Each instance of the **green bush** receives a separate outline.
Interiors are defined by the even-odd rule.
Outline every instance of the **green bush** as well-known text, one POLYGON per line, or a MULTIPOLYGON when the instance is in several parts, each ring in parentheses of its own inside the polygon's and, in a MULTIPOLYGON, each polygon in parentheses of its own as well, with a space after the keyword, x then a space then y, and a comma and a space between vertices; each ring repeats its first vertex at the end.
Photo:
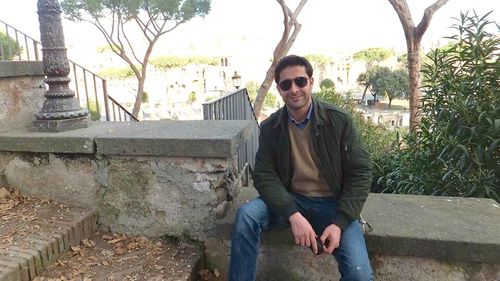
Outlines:
POLYGON ((324 65, 328 64, 332 61, 330 57, 324 55, 314 54, 307 54, 309 55, 305 55, 305 58, 312 63, 320 65, 324 65))
POLYGON ((191 57, 169 56, 165 56, 161 57, 155 58, 149 62, 154 66, 159 69, 168 70, 166 69, 180 68, 192 63, 202 65, 211 65, 213 66, 219 64, 219 59, 215 57, 189 56, 191 57))
POLYGON ((333 90, 335 90, 335 86, 334 81, 331 81, 333 80, 327 78, 327 79, 322 80, 320 83, 320 88, 333 88, 333 90))
POLYGON ((148 92, 144 91, 143 90, 143 94, 141 102, 144 103, 148 103, 149 101, 149 96, 148 92))
POLYGON ((134 74, 133 70, 129 67, 119 67, 121 68, 115 67, 111 67, 113 68, 106 68, 99 71, 98 74, 100 76, 107 79, 115 79, 122 80, 133 77, 135 75, 134 74))
POLYGON ((397 148, 397 131, 391 131, 383 127, 373 125, 372 123, 366 121, 360 112, 356 111, 353 101, 348 95, 345 97, 335 92, 335 88, 330 88, 322 87, 320 91, 313 94, 321 100, 338 106, 346 110, 352 114, 354 122, 358 130, 361 142, 371 157, 374 170, 374 179, 377 179, 381 175, 379 162, 383 161, 385 157, 397 148))
POLYGON ((321 87, 319 92, 316 92, 312 94, 317 97, 319 99, 325 102, 336 105, 340 107, 344 108, 350 112, 354 112, 354 107, 352 103, 348 100, 343 97, 338 93, 336 92, 335 88, 327 87, 321 87))
POLYGON ((0 32, 0 46, 3 50, 0 50, 0 60, 12 60, 15 56, 19 55, 21 51, 21 47, 19 45, 15 40, 7 35, 7 34, 0 32))
POLYGON ((450 38, 455 43, 446 48, 436 50, 429 55, 430 63, 424 66, 423 71, 424 76, 422 118, 419 132, 406 138, 407 147, 388 157, 382 166, 385 173, 378 181, 378 187, 386 192, 472 197, 488 197, 500 202, 500 89, 498 78, 500 74, 499 48, 500 38, 493 33, 498 33, 498 25, 487 20, 488 14, 482 18, 476 14, 471 15, 467 13, 461 15, 457 23, 453 27, 458 33, 450 38), (496 29, 490 34, 489 28, 496 29))
MULTIPOLYGON (((92 100, 89 100, 88 104, 88 108, 90 116, 92 121, 99 121, 101 117, 100 113, 98 113, 97 109, 97 105, 96 101, 92 100)), ((104 109, 101 107, 99 108, 100 112, 103 112, 104 109)))
POLYGON ((193 90, 189 95, 187 100, 187 104, 193 104, 197 99, 196 93, 193 90))
POLYGON ((271 93, 267 93, 264 100, 264 108, 276 108, 277 104, 277 99, 275 95, 271 93))
POLYGON ((251 103, 253 104, 255 101, 257 94, 257 90, 258 92, 259 85, 257 81, 249 81, 246 85, 247 92, 251 103))
MULTIPOLYGON (((247 92, 251 103, 253 104, 254 103, 257 96, 258 90, 260 86, 257 81, 249 81, 246 85, 247 92)), ((264 100, 263 106, 265 109, 276 108, 278 104, 278 100, 276 96, 275 95, 271 93, 267 93, 264 100)))

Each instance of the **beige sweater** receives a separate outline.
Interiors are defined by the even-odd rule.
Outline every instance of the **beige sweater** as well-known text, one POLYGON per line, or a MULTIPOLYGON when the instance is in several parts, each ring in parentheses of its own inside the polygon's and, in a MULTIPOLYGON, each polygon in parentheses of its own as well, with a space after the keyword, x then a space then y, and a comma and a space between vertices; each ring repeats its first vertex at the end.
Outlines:
POLYGON ((293 173, 291 184, 292 191, 301 194, 312 197, 318 197, 333 196, 332 192, 327 183, 325 178, 320 174, 319 170, 314 162, 313 157, 315 157, 312 143, 311 132, 311 122, 301 131, 292 123, 289 124, 288 129, 290 138, 291 154, 293 173))

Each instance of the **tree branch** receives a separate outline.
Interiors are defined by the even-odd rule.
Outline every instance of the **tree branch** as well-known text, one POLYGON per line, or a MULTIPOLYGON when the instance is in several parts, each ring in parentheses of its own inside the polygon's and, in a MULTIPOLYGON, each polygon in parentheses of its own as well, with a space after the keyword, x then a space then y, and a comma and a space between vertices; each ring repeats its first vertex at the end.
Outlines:
MULTIPOLYGON (((186 22, 185 20, 181 20, 181 21, 175 23, 173 27, 169 29, 167 29, 161 32, 160 35, 160 36, 173 30, 179 26, 180 25, 186 22)), ((166 24, 166 21, 165 21, 161 29, 163 29, 166 24)))
POLYGON ((158 16, 152 14, 149 8, 149 6, 147 6, 146 10, 148 18, 148 20, 145 26, 148 32, 149 31, 153 36, 153 37, 161 31, 159 27, 156 22, 158 16), (150 24, 154 30, 154 32, 149 28, 150 24))
POLYGON ((148 41, 149 42, 153 41, 152 40, 149 36, 148 31, 154 37, 156 33, 152 32, 154 31, 149 30, 148 25, 149 21, 148 19, 148 23, 144 24, 141 19, 137 18, 139 17, 134 17, 134 19, 139 26, 144 36, 148 41))
POLYGON ((281 52, 280 50, 282 50, 285 44, 289 34, 290 26, 288 18, 288 8, 284 0, 276 0, 280 5, 282 8, 283 16, 283 20, 284 30, 282 34, 281 38, 276 47, 273 53, 273 56, 275 60, 280 58, 281 52))
POLYGON ((297 35, 300 30, 301 26, 296 19, 298 15, 308 0, 301 0, 293 14, 284 1, 285 0, 276 0, 282 9, 284 30, 281 39, 274 49, 273 56, 273 60, 269 68, 266 73, 266 76, 258 91, 254 104, 254 111, 257 116, 259 116, 266 95, 270 87, 271 87, 274 75, 274 71, 277 63, 282 57, 286 55, 293 44, 297 35), (291 28, 294 28, 292 34, 290 35, 291 28))
POLYGON ((422 19, 419 24, 416 28, 415 32, 415 36, 421 39, 423 35, 427 29, 430 24, 433 14, 450 0, 437 0, 435 3, 425 9, 422 19))
POLYGON ((135 52, 135 51, 128 37, 126 32, 124 31, 124 27, 123 23, 121 24, 122 28, 122 33, 124 38, 127 43, 128 47, 131 51, 132 55, 137 62, 142 65, 142 61, 140 60, 139 59, 135 52))
POLYGON ((88 22, 95 26, 104 35, 105 39, 110 47, 113 53, 114 53, 120 57, 129 64, 137 77, 139 77, 140 73, 139 72, 130 59, 123 48, 123 45, 118 44, 111 36, 113 33, 113 31, 110 35, 104 28, 98 19, 95 20, 95 22, 88 20, 84 19, 80 19, 80 20, 88 22))
POLYGON ((297 7, 292 17, 294 20, 295 21, 302 9, 305 5, 307 2, 307 0, 302 0, 297 7))
POLYGON ((284 48, 282 52, 282 57, 288 53, 291 47, 295 41, 298 34, 300 30, 302 25, 296 19, 304 6, 306 4, 307 0, 302 0, 297 7, 293 14, 292 14, 290 9, 287 6, 288 14, 290 18, 289 24, 293 24, 294 29, 292 35, 288 37, 288 39, 284 48))
POLYGON ((405 0, 388 0, 395 10, 399 18, 403 28, 407 42, 412 42, 414 37, 415 27, 411 14, 409 7, 405 0))
POLYGON ((85 21, 89 22, 98 28, 104 36, 108 44, 113 52, 119 56, 122 57, 124 52, 123 47, 116 42, 113 37, 114 33, 114 16, 113 19, 112 28, 110 32, 106 31, 106 30, 99 20, 100 19, 95 19, 95 22, 90 22, 92 21, 87 20, 85 21))

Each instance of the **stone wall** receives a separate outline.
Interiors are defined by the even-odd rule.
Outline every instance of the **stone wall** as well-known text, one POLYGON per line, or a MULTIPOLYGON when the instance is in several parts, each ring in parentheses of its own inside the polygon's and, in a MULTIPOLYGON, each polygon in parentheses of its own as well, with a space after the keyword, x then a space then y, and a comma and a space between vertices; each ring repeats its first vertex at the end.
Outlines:
POLYGON ((248 121, 156 121, 158 122, 124 123, 103 122, 91 123, 90 128, 58 133, 40 133, 21 129, 0 133, 0 184, 18 188, 24 193, 68 203, 75 203, 96 208, 99 214, 101 223, 115 232, 144 235, 154 237, 166 235, 177 236, 183 235, 202 240, 218 220, 224 217, 228 203, 236 194, 241 183, 237 169, 237 151, 249 134, 251 127, 248 121))
POLYGON ((224 215, 225 207, 236 182, 236 172, 230 159, 210 158, 166 157, 110 157, 102 156, 98 158, 81 155, 73 158, 63 154, 41 153, 0 153, 0 168, 5 185, 18 188, 24 193, 69 203, 76 203, 86 206, 97 207, 101 223, 116 232, 152 236, 172 235, 176 236, 185 235, 199 239, 212 227, 216 220, 224 215))
POLYGON ((42 106, 44 99, 43 95, 45 90, 44 76, 40 62, 0 62, 0 132, 15 128, 32 127, 32 120, 35 113, 39 111, 42 106))

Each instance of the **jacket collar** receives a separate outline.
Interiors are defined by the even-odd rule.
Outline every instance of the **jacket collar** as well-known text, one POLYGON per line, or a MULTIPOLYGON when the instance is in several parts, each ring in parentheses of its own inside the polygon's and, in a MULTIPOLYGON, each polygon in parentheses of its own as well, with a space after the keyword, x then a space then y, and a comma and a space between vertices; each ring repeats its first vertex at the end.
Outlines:
MULTIPOLYGON (((324 104, 314 97, 312 97, 312 101, 313 109, 312 115, 313 115, 310 121, 317 125, 323 125, 327 119, 325 115, 324 108, 324 104)), ((288 118, 288 113, 286 105, 279 110, 277 119, 273 125, 273 128, 276 128, 280 126, 283 130, 287 128, 288 118)))

